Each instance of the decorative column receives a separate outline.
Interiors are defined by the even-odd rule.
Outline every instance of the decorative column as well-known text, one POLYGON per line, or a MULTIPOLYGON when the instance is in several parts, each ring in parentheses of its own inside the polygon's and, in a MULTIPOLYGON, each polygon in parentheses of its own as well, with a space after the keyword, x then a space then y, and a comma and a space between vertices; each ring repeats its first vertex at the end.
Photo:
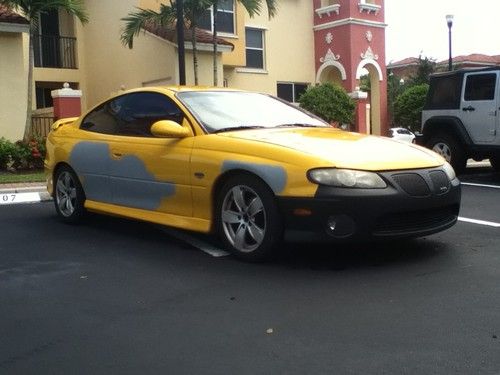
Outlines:
POLYGON ((368 97, 368 93, 359 90, 359 87, 356 87, 354 91, 348 95, 355 100, 356 104, 355 113, 355 127, 354 131, 361 133, 368 133, 369 129, 367 129, 367 113, 368 97))
POLYGON ((70 88, 69 83, 65 82, 62 89, 60 89, 51 91, 51 95, 53 99, 54 111, 54 116, 56 120, 63 118, 72 117, 76 117, 80 116, 81 112, 81 104, 82 90, 74 90, 70 88))

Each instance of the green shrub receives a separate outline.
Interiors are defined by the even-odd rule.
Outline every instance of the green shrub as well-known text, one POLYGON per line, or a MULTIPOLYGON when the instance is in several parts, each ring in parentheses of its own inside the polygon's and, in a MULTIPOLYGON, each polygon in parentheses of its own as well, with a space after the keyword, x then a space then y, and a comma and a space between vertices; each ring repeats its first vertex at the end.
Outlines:
POLYGON ((344 89, 339 86, 329 83, 325 83, 317 86, 309 87, 303 95, 299 99, 300 106, 318 116, 329 123, 336 122, 340 124, 349 124, 353 123, 354 118, 355 102, 347 94, 344 89))
POLYGON ((419 131, 421 127, 421 116, 423 107, 425 103, 427 93, 429 88, 429 84, 423 84, 410 87, 397 97, 394 104, 394 120, 396 125, 409 128, 413 131, 419 131))
POLYGON ((42 169, 46 151, 44 139, 39 137, 34 138, 28 142, 20 141, 14 143, 2 137, 0 140, 0 170, 40 169, 42 169))

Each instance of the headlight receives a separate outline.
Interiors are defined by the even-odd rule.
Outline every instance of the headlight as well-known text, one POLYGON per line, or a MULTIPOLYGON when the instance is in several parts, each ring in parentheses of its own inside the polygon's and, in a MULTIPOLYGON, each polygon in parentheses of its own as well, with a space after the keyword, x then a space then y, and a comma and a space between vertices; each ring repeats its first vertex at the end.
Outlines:
POLYGON ((452 166, 447 162, 444 163, 443 168, 446 174, 450 181, 454 180, 456 178, 456 174, 452 166))
POLYGON ((387 187, 386 183, 384 181, 378 174, 371 172, 343 169, 324 168, 320 169, 313 169, 308 172, 308 176, 311 181, 318 184, 338 187, 355 188, 366 188, 381 189, 387 187))

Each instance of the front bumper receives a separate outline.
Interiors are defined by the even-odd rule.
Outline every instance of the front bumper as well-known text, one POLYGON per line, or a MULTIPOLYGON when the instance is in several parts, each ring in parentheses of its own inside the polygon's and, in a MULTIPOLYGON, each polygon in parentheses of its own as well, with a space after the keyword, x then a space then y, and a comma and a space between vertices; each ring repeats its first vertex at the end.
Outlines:
POLYGON ((329 235, 339 241, 415 237, 431 234, 447 229, 456 223, 460 209, 461 191, 459 179, 450 182, 441 168, 416 170, 384 172, 380 174, 389 186, 384 189, 356 189, 319 186, 315 198, 279 198, 278 203, 284 218, 286 229, 308 231, 329 235))

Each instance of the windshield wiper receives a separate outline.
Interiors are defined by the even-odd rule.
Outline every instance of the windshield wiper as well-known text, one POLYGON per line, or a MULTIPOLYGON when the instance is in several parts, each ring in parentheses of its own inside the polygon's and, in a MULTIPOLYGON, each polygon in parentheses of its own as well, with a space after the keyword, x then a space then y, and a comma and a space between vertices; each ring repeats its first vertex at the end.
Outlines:
POLYGON ((315 125, 311 124, 295 123, 291 123, 289 124, 285 124, 277 125, 276 128, 294 127, 307 127, 316 128, 321 127, 325 127, 327 126, 315 125))
POLYGON ((213 133, 215 134, 216 133, 232 131, 245 130, 257 129, 266 128, 265 126, 261 126, 253 125, 254 126, 248 125, 249 126, 242 125, 244 126, 228 127, 218 129, 212 132, 213 133))

